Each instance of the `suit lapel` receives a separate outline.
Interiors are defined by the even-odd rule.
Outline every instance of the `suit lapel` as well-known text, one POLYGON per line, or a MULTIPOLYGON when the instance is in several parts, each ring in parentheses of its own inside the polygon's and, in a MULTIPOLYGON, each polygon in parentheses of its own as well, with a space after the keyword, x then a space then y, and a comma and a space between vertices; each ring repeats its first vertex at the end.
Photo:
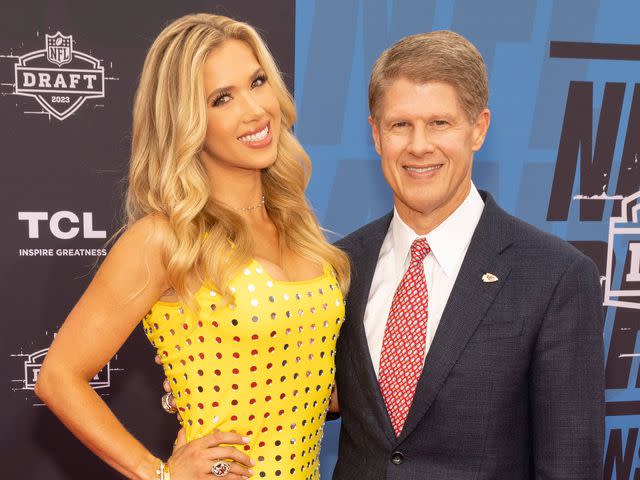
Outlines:
POLYGON ((468 250, 442 316, 432 344, 429 350, 422 373, 417 385, 413 403, 398 441, 404 440, 414 429, 427 412, 460 355, 501 288, 509 273, 511 267, 501 259, 500 254, 510 243, 505 232, 505 214, 487 193, 483 213, 473 236, 468 250), (498 277, 498 282, 482 282, 482 276, 489 272, 498 277))
POLYGON ((355 240, 359 243, 350 249, 352 261, 352 284, 347 300, 346 313, 347 321, 343 327, 348 330, 347 334, 353 366, 368 402, 367 407, 372 409, 376 424, 382 426, 386 436, 390 443, 395 443, 395 436, 378 383, 372 363, 363 321, 372 281, 381 247, 388 230, 392 217, 392 212, 376 222, 368 233, 355 240))

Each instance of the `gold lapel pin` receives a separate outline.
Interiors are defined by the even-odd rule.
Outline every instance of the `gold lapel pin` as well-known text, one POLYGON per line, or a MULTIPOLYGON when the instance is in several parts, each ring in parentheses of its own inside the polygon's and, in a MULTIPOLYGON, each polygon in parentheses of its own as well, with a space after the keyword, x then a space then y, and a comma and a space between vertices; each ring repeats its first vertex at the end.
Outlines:
POLYGON ((495 282, 499 280, 498 277, 497 277, 491 273, 487 272, 482 277, 482 281, 486 283, 490 283, 495 282))

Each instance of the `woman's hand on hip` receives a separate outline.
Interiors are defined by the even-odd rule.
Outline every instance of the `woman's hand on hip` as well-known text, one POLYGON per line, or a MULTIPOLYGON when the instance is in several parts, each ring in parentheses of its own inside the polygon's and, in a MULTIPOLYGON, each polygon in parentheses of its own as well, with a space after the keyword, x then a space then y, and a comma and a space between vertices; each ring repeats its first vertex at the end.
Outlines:
POLYGON ((232 432, 223 432, 216 430, 212 433, 201 438, 185 443, 184 430, 180 430, 172 456, 167 460, 172 480, 212 480, 212 467, 219 461, 223 461, 229 464, 230 472, 222 477, 226 480, 243 480, 252 476, 254 472, 250 468, 256 464, 251 458, 231 445, 247 445, 251 439, 232 432))

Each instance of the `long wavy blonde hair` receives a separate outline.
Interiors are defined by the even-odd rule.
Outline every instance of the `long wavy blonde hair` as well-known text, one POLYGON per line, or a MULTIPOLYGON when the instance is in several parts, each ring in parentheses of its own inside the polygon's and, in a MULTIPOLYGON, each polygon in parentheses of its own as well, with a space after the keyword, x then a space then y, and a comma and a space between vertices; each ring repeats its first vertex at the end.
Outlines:
POLYGON ((175 20, 162 31, 151 47, 145 60, 134 104, 132 149, 126 207, 128 225, 148 215, 159 215, 166 219, 170 227, 164 245, 163 261, 167 269, 169 281, 182 302, 197 308, 193 294, 201 284, 208 284, 230 298, 229 283, 235 274, 249 262, 254 252, 253 240, 246 223, 239 214, 212 198, 209 181, 199 157, 204 145, 207 125, 204 64, 208 53, 228 39, 242 40, 251 48, 266 74, 280 105, 282 120, 277 157, 273 165, 261 171, 266 210, 279 231, 281 251, 290 250, 312 260, 332 265, 340 286, 345 294, 349 284, 350 271, 348 256, 327 242, 304 194, 311 174, 311 160, 290 130, 296 119, 295 106, 272 56, 257 32, 250 25, 222 16, 195 13, 175 20))

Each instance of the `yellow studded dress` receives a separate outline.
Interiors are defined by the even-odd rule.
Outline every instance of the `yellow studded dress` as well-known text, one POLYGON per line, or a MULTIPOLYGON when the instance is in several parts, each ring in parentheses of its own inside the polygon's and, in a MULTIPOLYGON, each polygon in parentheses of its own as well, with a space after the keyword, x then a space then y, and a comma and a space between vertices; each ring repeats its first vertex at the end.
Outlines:
POLYGON ((325 416, 334 382, 336 341, 344 318, 344 302, 333 271, 327 267, 322 276, 306 281, 291 282, 274 280, 255 259, 231 283, 235 303, 222 306, 219 293, 202 287, 195 295, 201 311, 194 314, 177 303, 157 302, 143 321, 146 335, 158 351, 186 429, 187 442, 217 430, 235 432, 252 437, 250 444, 241 448, 256 461, 254 478, 319 479, 319 454, 325 416))

